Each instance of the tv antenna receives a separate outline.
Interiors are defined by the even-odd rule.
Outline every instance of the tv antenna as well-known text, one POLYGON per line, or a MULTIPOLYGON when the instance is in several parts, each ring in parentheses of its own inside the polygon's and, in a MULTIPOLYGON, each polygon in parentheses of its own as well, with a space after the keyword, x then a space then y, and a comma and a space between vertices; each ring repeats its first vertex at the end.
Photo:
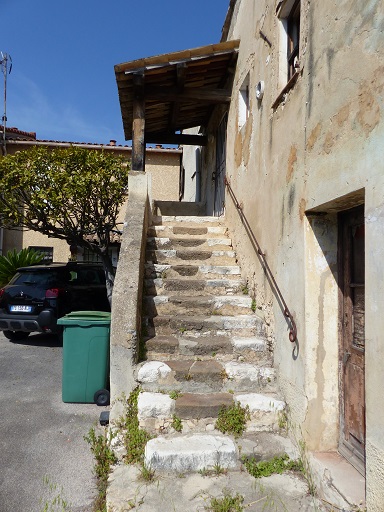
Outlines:
POLYGON ((7 91, 7 75, 11 73, 12 67, 12 59, 10 55, 6 53, 0 52, 0 65, 2 69, 4 78, 4 113, 2 117, 3 136, 2 145, 3 155, 6 155, 6 127, 7 117, 6 113, 7 91))

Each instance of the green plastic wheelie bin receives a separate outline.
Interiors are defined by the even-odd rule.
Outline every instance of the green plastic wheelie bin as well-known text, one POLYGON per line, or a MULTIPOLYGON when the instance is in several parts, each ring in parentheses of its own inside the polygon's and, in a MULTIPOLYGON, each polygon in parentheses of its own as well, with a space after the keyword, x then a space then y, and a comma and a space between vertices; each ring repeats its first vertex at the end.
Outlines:
POLYGON ((62 379, 62 402, 79 403, 96 403, 100 405, 108 405, 109 401, 108 381, 109 377, 109 344, 111 313, 98 311, 76 311, 68 314, 58 320, 58 324, 63 326, 63 356, 62 379))

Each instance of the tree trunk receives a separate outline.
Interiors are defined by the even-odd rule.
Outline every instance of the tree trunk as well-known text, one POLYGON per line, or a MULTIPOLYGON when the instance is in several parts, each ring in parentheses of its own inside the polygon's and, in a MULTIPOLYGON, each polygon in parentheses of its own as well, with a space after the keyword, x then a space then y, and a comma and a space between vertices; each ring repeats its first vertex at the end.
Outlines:
POLYGON ((106 280, 106 284, 107 296, 112 310, 112 296, 115 274, 115 273, 110 256, 106 253, 105 252, 101 252, 100 256, 101 256, 105 274, 106 280))

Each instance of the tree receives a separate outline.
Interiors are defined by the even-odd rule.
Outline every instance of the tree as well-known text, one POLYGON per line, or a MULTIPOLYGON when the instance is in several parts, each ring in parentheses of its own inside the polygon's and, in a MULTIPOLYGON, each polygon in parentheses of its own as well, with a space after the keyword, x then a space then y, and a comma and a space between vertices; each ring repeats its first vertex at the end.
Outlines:
POLYGON ((50 149, 46 147, 34 147, 29 150, 18 152, 0 159, 0 220, 2 227, 9 229, 20 229, 25 228, 42 233, 50 237, 66 240, 68 244, 86 248, 99 255, 105 270, 108 297, 111 304, 114 275, 114 271, 108 251, 112 232, 117 229, 117 219, 119 211, 127 196, 128 176, 129 169, 126 160, 109 152, 73 147, 66 149, 50 149))

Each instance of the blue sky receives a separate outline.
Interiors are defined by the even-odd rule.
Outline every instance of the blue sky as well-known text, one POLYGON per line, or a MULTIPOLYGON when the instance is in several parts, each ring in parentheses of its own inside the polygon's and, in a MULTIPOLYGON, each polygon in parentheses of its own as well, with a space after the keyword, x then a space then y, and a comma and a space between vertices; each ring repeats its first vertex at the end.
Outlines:
MULTIPOLYGON (((108 2, 97 0, 0 0, 1 33, 0 40, 0 51, 11 55, 13 63, 12 71, 7 80, 7 127, 14 126, 25 131, 36 131, 39 139, 108 143, 110 139, 116 139, 119 144, 125 144, 113 65, 139 58, 192 48, 218 42, 230 0, 195 0, 191 3, 184 0, 116 0, 108 2)), ((1 74, 0 118, 3 112, 3 79, 1 74)))

